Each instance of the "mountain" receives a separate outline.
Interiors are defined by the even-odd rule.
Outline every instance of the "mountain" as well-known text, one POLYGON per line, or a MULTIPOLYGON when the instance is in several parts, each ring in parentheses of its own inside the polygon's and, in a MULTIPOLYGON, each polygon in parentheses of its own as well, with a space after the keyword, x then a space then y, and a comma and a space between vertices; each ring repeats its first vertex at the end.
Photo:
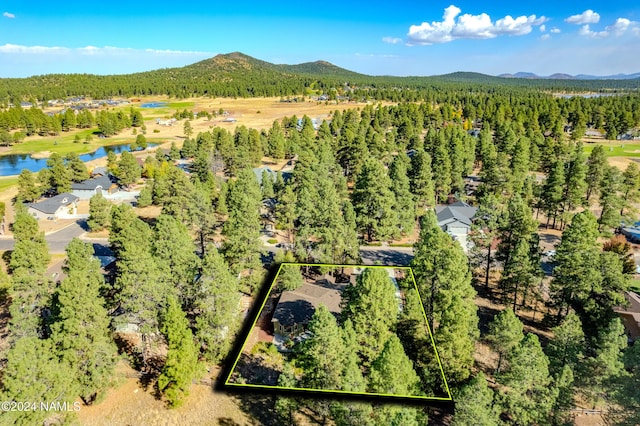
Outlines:
POLYGON ((547 76, 539 76, 534 73, 526 72, 518 72, 514 74, 507 73, 498 75, 498 77, 505 78, 537 79, 569 80, 625 80, 640 79, 640 73, 628 74, 619 74, 603 76, 597 76, 585 74, 572 75, 563 73, 557 73, 547 76))
POLYGON ((538 77, 531 73, 504 74, 498 77, 472 72, 458 72, 431 77, 418 76, 402 77, 365 75, 342 68, 325 61, 309 62, 295 65, 275 64, 260 60, 239 52, 223 54, 182 67, 160 69, 144 72, 121 75, 57 74, 35 76, 24 78, 0 78, 0 106, 32 99, 44 100, 59 99, 75 96, 88 96, 98 100, 113 97, 132 97, 144 95, 166 95, 178 98, 194 96, 227 97, 288 97, 313 93, 348 92, 359 98, 378 98, 393 99, 406 97, 398 94, 405 89, 415 93, 406 96, 413 99, 442 88, 476 91, 498 86, 524 89, 567 90, 638 89, 640 74, 616 76, 617 80, 596 81, 585 79, 576 81, 573 76, 556 74, 548 78, 538 77))

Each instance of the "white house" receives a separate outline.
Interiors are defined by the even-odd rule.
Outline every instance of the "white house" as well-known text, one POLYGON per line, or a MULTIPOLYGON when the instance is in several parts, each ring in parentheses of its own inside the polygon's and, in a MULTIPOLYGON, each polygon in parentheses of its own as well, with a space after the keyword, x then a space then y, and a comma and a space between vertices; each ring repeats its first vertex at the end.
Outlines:
POLYGON ((72 194, 81 199, 89 199, 94 195, 101 193, 104 197, 119 191, 118 190, 118 185, 112 181, 108 175, 95 177, 78 183, 72 183, 71 186, 72 194))
POLYGON ((77 210, 77 205, 78 197, 69 193, 63 193, 35 203, 27 203, 28 213, 35 217, 37 219, 50 219, 54 220, 67 215, 75 215, 77 210))

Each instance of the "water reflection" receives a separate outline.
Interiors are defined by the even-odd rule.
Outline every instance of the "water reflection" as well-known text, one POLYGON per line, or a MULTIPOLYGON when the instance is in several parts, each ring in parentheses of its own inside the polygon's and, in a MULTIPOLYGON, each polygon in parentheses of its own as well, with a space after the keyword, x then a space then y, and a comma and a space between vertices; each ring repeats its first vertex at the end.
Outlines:
MULTIPOLYGON (((0 176, 18 175, 24 168, 33 172, 37 172, 46 167, 46 158, 40 159, 36 158, 32 158, 30 154, 12 154, 0 156, 0 176)), ((84 162, 105 157, 110 152, 119 153, 130 150, 130 144, 115 145, 100 147, 95 151, 80 155, 80 159, 84 162)), ((157 145, 149 143, 148 146, 151 147, 157 145)))

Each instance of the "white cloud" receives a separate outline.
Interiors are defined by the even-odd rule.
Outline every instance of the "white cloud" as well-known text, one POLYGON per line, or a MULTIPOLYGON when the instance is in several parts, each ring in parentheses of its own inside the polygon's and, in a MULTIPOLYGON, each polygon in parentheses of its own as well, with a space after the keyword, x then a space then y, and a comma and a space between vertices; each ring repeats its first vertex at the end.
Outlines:
POLYGON ((606 27, 606 30, 611 32, 616 35, 621 35, 627 31, 631 27, 636 27, 637 23, 625 18, 618 18, 614 24, 606 27))
POLYGON ((609 32, 605 30, 603 31, 595 31, 591 30, 589 24, 585 24, 580 28, 579 33, 580 35, 593 38, 601 38, 609 36, 609 32))
POLYGON ((501 35, 525 35, 532 31, 533 26, 539 26, 548 20, 545 16, 537 18, 536 15, 526 16, 521 16, 514 18, 508 15, 493 22, 488 14, 484 13, 477 15, 466 14, 460 15, 461 9, 453 5, 451 5, 444 10, 442 21, 429 23, 425 22, 419 25, 411 25, 407 36, 409 45, 428 45, 436 43, 444 43, 459 39, 485 39, 494 38, 501 35))
POLYGON ((593 24, 598 23, 600 19, 600 15, 592 10, 589 9, 580 14, 573 15, 565 19, 565 22, 578 25, 585 24, 593 24))
POLYGON ((402 40, 401 38, 393 37, 383 37, 382 40, 385 43, 394 44, 398 44, 402 42, 402 40))
POLYGON ((15 14, 8 12, 4 12, 3 14, 3 18, 4 17, 11 19, 15 18, 15 14))
POLYGON ((542 24, 544 25, 540 25, 539 30, 541 32, 545 32, 546 30, 546 25, 542 24))
POLYGON ((559 33, 562 31, 559 28, 555 27, 554 27, 549 31, 552 33, 559 33))
POLYGON ((551 35, 549 34, 544 34, 539 38, 542 40, 547 40, 551 38, 551 35))

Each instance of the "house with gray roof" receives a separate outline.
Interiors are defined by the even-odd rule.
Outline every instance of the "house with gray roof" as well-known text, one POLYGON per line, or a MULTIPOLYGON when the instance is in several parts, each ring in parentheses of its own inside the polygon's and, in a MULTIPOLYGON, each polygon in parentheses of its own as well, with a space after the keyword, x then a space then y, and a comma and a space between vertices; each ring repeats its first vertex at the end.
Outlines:
POLYGON ((37 219, 47 219, 54 220, 69 215, 75 215, 77 210, 78 197, 69 193, 62 193, 50 198, 46 198, 41 201, 34 203, 27 203, 28 213, 35 217, 37 219))
POLYGON ((119 191, 118 190, 118 186, 111 178, 108 174, 91 178, 81 182, 75 182, 71 184, 71 189, 73 194, 80 199, 89 199, 94 195, 101 193, 104 197, 119 191))
POLYGON ((436 207, 436 213, 438 225, 444 231, 451 235, 455 240, 459 241, 464 251, 468 250, 467 236, 470 230, 473 220, 478 209, 460 201, 451 204, 436 207))

